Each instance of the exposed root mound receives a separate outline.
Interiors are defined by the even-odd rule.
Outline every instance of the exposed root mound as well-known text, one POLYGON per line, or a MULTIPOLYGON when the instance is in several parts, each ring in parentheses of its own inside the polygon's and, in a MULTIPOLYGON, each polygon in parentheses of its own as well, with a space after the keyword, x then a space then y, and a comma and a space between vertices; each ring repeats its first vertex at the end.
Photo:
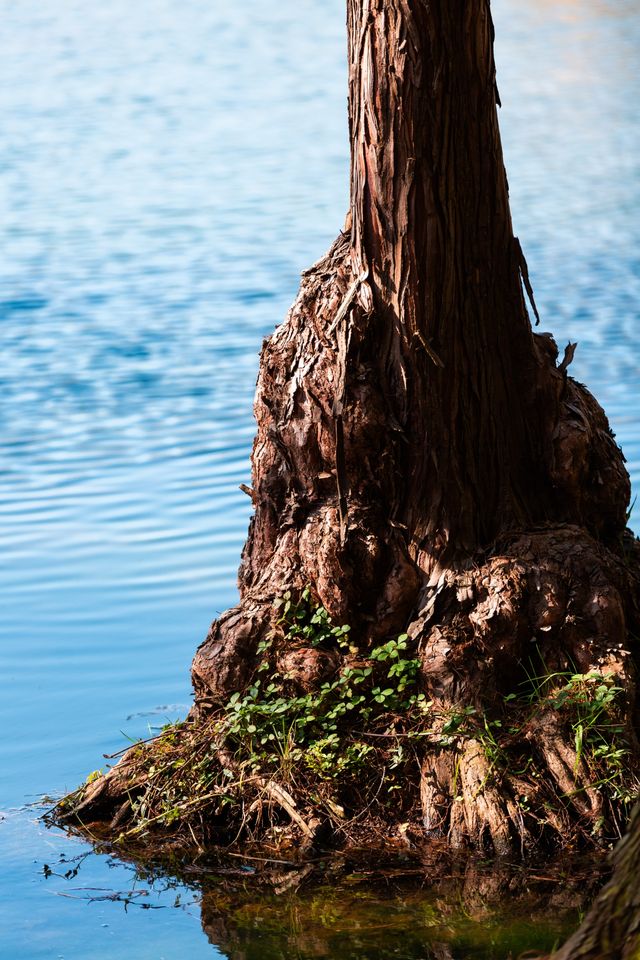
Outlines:
POLYGON ((435 837, 500 854, 606 842, 619 833, 637 786, 633 769, 639 754, 635 733, 637 645, 631 631, 637 629, 636 544, 630 541, 630 553, 616 556, 578 528, 564 526, 511 537, 465 570, 444 569, 424 588, 417 613, 404 636, 369 647, 346 626, 335 625, 308 589, 287 595, 270 608, 270 633, 248 634, 254 666, 245 686, 220 705, 202 698, 188 721, 164 732, 157 740, 130 748, 116 767, 63 802, 56 815, 77 824, 101 822, 100 833, 126 841, 152 835, 156 842, 230 843, 240 839, 294 844, 299 850, 325 843, 389 842, 417 846, 435 837))
MULTIPOLYGON (((366 646, 402 632, 420 605, 433 571, 447 568, 448 539, 460 516, 470 514, 477 528, 465 535, 469 542, 492 542, 501 529, 524 528, 542 523, 571 523, 617 551, 630 496, 630 481, 604 412, 588 390, 567 376, 565 360, 557 366, 558 350, 550 334, 529 335, 533 384, 530 403, 540 437, 525 494, 523 477, 498 476, 490 490, 462 490, 462 477, 446 477, 452 437, 461 432, 455 418, 445 424, 439 437, 419 408, 424 375, 433 380, 434 363, 421 349, 402 359, 402 390, 399 396, 391 369, 402 346, 391 341, 382 317, 363 311, 367 276, 354 273, 349 238, 342 233, 324 258, 303 275, 300 292, 286 320, 263 345, 255 404, 257 431, 253 449, 251 498, 255 508, 239 572, 240 604, 217 620, 194 658, 192 676, 197 701, 205 706, 223 702, 251 678, 258 645, 271 631, 271 602, 287 590, 301 592, 308 583, 335 622, 349 622, 366 646), (412 443, 423 435, 429 440, 427 446, 412 443)), ((490 445, 489 424, 469 428, 463 468, 490 471, 487 463, 474 464, 477 449, 490 445)), ((533 453, 512 437, 502 459, 526 463, 533 453)), ((474 558, 476 551, 462 540, 457 554, 474 558)))
POLYGON ((298 848, 375 839, 407 846, 440 837, 454 845, 521 854, 534 847, 600 843, 618 834, 636 785, 632 767, 638 756, 636 666, 638 660, 640 548, 624 528, 630 483, 604 413, 587 390, 568 378, 551 336, 530 337, 529 396, 538 434, 535 450, 511 436, 486 433, 487 425, 449 462, 455 417, 435 435, 428 424, 443 402, 430 394, 431 409, 419 411, 419 394, 435 377, 433 357, 393 340, 384 316, 364 311, 366 275, 354 273, 348 237, 342 234, 327 256, 306 274, 289 318, 264 345, 257 391, 252 498, 255 510, 240 572, 240 604, 214 623, 192 666, 196 703, 188 721, 128 751, 117 766, 64 801, 55 816, 114 837, 186 843, 232 843, 241 839, 295 843, 298 848), (508 459, 542 463, 526 491, 521 467, 499 472, 500 449, 508 459), (494 445, 494 462, 476 460, 476 446, 494 445), (482 489, 474 481, 496 470, 496 485, 482 489), (466 539, 494 544, 484 551, 464 546, 466 539), (456 522, 452 510, 459 509, 458 540, 447 539, 456 522), (459 486, 458 469, 470 484, 467 492, 459 486), (410 443, 424 434, 432 447, 410 443))
POLYGON ((462 717, 460 710, 473 710, 476 739, 471 734, 463 750, 425 757, 422 778, 422 802, 428 829, 448 833, 453 843, 485 843, 499 852, 535 845, 543 836, 573 837, 576 826, 595 835, 607 835, 621 815, 621 802, 636 786, 623 776, 623 770, 638 748, 635 732, 637 643, 628 628, 637 622, 637 583, 624 559, 615 557, 578 528, 563 527, 515 537, 503 543, 485 563, 463 572, 445 571, 426 589, 422 610, 408 631, 420 650, 425 688, 444 711, 462 717))

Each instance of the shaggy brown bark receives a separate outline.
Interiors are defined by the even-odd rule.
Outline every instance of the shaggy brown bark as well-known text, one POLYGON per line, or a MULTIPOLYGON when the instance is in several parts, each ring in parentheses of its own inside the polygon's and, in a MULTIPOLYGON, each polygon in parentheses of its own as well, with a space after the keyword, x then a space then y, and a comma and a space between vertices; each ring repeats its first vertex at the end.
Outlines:
MULTIPOLYGON (((326 257, 303 277, 301 292, 285 324, 268 340, 263 351, 256 400, 257 435, 253 456, 253 497, 256 509, 240 572, 241 605, 216 624, 194 660, 193 679, 201 703, 223 697, 250 677, 256 640, 270 627, 274 595, 309 584, 337 622, 350 622, 369 643, 409 627, 420 652, 427 692, 453 705, 463 701, 484 708, 494 697, 516 688, 533 645, 551 672, 568 667, 616 673, 634 701, 633 668, 625 647, 633 588, 619 550, 630 482, 602 409, 583 387, 569 379, 550 335, 533 335, 523 295, 529 279, 519 243, 513 236, 497 118, 492 25, 488 2, 352 2, 348 5, 352 163, 351 209, 346 230, 326 257)), ((468 807, 452 821, 449 811, 458 761, 427 758, 423 775, 423 802, 430 811, 438 795, 440 816, 454 837, 478 840, 487 829, 500 850, 514 842, 512 799, 487 798, 484 814, 478 813, 477 788, 486 778, 477 755, 466 753, 461 765, 469 770, 468 807)), ((559 793, 570 793, 578 816, 599 811, 599 799, 573 776, 575 750, 551 719, 540 718, 530 734, 559 793)))
POLYGON ((636 807, 630 821, 628 833, 618 846, 614 855, 614 871, 611 881, 604 887, 575 935, 553 956, 553 960, 636 960, 640 955, 640 886, 638 882, 638 866, 640 862, 640 807, 636 807))
MULTIPOLYGON (((497 118, 493 28, 488 0, 348 0, 351 205, 345 228, 326 256, 304 274, 298 297, 287 319, 263 345, 257 389, 252 494, 255 510, 239 573, 240 603, 216 622, 194 658, 195 722, 201 722, 255 675, 258 645, 274 627, 273 601, 287 589, 298 595, 308 585, 336 623, 349 623, 361 651, 406 629, 422 666, 421 684, 442 715, 470 706, 482 715, 503 716, 505 697, 520 692, 534 661, 542 672, 597 672, 615 679, 624 692, 623 724, 633 754, 636 699, 632 631, 637 630, 638 550, 625 528, 630 482, 604 412, 585 388, 566 375, 573 347, 560 364, 552 336, 532 333, 524 292, 536 313, 525 261, 512 227, 497 118)), ((577 748, 575 730, 542 702, 512 736, 513 754, 535 763, 533 782, 504 769, 497 778, 494 764, 473 738, 444 751, 441 742, 420 752, 419 792, 424 828, 461 843, 507 851, 534 843, 549 829, 559 839, 577 822, 596 833, 608 813, 577 748), (534 792, 535 810, 522 804, 534 792)), ((271 665, 303 690, 338 672, 344 657, 299 642, 271 665)), ((118 790, 116 773, 94 791, 84 813, 118 790)))
POLYGON ((584 388, 568 379, 550 335, 533 336, 520 283, 526 270, 519 243, 513 236, 497 120, 491 19, 487 0, 436 4, 358 1, 349 3, 350 115, 352 150, 352 197, 348 226, 328 255, 304 275, 300 294, 288 318, 263 348, 255 408, 258 430, 253 453, 253 500, 256 508, 240 571, 241 606, 220 620, 194 661, 194 681, 200 695, 224 695, 247 677, 261 626, 271 621, 270 603, 287 587, 310 583, 336 621, 356 624, 373 639, 402 629, 433 575, 491 545, 501 533, 548 523, 572 524, 610 544, 624 531, 630 483, 603 412, 584 388))

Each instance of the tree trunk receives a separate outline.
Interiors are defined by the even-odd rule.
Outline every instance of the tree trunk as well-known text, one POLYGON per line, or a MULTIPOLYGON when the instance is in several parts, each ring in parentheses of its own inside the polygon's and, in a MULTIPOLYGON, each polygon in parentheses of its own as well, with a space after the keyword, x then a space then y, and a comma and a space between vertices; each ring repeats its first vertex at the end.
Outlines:
POLYGON ((398 437, 387 495, 397 519, 411 532, 411 558, 425 572, 446 556, 467 556, 506 527, 553 517, 554 511, 544 467, 548 442, 541 413, 552 401, 553 385, 540 375, 520 283, 521 253, 513 235, 497 120, 491 20, 488 3, 410 4, 349 2, 351 143, 352 147, 351 256, 355 275, 368 276, 360 291, 360 304, 376 318, 372 338, 383 392, 404 439, 398 437))
POLYGON ((611 881, 604 887, 575 935, 553 956, 552 960, 636 960, 640 955, 640 886, 638 882, 638 865, 640 861, 640 807, 636 807, 631 818, 627 834, 617 847, 613 858, 614 872, 611 881))
MULTIPOLYGON (((586 754, 583 713, 595 702, 586 675, 595 671, 616 694, 616 722, 626 740, 618 761, 635 756, 635 670, 631 634, 638 629, 638 546, 625 531, 630 482, 603 411, 585 388, 567 376, 572 347, 559 365, 552 335, 532 333, 524 292, 536 313, 522 249, 513 234, 498 126, 492 19, 487 0, 348 0, 351 203, 345 228, 326 256, 305 273, 291 314, 263 346, 256 396, 252 498, 255 508, 239 574, 240 604, 215 622, 191 668, 197 703, 190 723, 201 726, 254 679, 275 624, 277 640, 263 667, 298 691, 312 689, 406 629, 412 654, 420 663, 420 684, 434 711, 407 776, 407 801, 395 814, 375 801, 376 816, 419 820, 425 832, 503 853, 546 840, 597 836, 620 816, 622 788, 607 796, 593 784, 608 773, 586 754), (306 588, 335 624, 350 624, 353 649, 312 644, 279 627, 273 604, 285 592, 298 599, 306 588), (557 687, 568 687, 563 696, 578 713, 558 710, 557 687), (492 757, 487 730, 498 744, 492 757)), ((116 771, 85 795, 78 816, 111 809, 122 794, 116 771)))

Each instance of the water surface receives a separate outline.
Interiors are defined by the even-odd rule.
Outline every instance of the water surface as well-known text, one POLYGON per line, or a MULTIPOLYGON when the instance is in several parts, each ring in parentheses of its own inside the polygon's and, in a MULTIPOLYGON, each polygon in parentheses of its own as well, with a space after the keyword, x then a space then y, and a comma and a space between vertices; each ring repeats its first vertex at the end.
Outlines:
MULTIPOLYGON (((97 5, 86 0, 0 0, 0 114, 0 218, 3 240, 0 262, 0 506, 2 607, 0 611, 0 933, 6 958, 160 958, 216 956, 201 926, 198 892, 160 888, 145 895, 152 910, 108 898, 81 902, 66 896, 74 885, 129 891, 131 871, 104 857, 88 856, 78 877, 48 876, 45 868, 86 852, 84 844, 43 829, 26 803, 73 787, 110 752, 186 712, 191 698, 187 666, 211 619, 235 599, 235 573, 249 515, 249 501, 237 488, 249 475, 252 399, 260 340, 282 319, 295 294, 299 273, 323 254, 344 220, 348 178, 343 2, 212 3, 201 0, 117 0, 97 5)), ((580 344, 572 370, 601 400, 627 456, 637 490, 640 477, 640 327, 640 134, 636 120, 640 91, 640 3, 629 0, 494 0, 503 132, 516 229, 525 249, 544 328, 580 344)), ((454 957, 505 956, 506 946, 486 947, 487 922, 480 917, 475 935, 481 953, 453 938, 454 957)), ((352 939, 350 955, 369 956, 369 948, 352 939)), ((528 928, 532 948, 545 925, 528 928)))

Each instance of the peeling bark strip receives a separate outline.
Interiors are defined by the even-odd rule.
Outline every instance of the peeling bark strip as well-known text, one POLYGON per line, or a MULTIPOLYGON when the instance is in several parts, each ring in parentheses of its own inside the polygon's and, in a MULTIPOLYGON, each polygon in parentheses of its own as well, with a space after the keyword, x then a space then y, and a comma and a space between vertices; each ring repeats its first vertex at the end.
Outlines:
POLYGON ((540 324, 540 318, 534 296, 533 289, 529 277, 528 266, 520 242, 517 237, 514 240, 519 262, 519 267, 521 276, 528 298, 536 319, 536 325, 540 324))
MULTIPOLYGON (((192 662, 196 699, 189 734, 202 750, 202 726, 220 716, 231 694, 254 680, 276 618, 272 603, 287 590, 296 598, 308 587, 336 625, 349 623, 352 651, 280 636, 281 645, 260 673, 261 680, 307 691, 331 679, 378 644, 408 633, 426 701, 434 702, 434 716, 426 716, 402 796, 385 794, 381 774, 371 797, 350 813, 354 822, 413 823, 415 830, 498 852, 515 852, 576 837, 594 843, 618 824, 625 808, 619 798, 603 801, 578 750, 571 723, 555 716, 548 703, 521 703, 510 736, 489 763, 480 729, 443 747, 437 731, 456 711, 512 726, 508 703, 521 697, 528 669, 556 676, 563 671, 608 674, 624 691, 621 719, 631 762, 638 757, 636 675, 640 629, 640 546, 625 529, 630 482, 604 412, 586 389, 566 375, 573 346, 560 364, 552 336, 532 333, 522 285, 537 316, 524 255, 513 234, 497 119, 493 28, 488 0, 348 0, 351 200, 347 226, 325 257, 303 274, 299 295, 286 320, 263 345, 255 403, 256 429, 249 494, 255 507, 239 573, 240 604, 215 622, 192 662)), ((82 816, 127 798, 118 767, 83 801, 82 816)), ((293 778, 278 795, 308 824, 315 814, 295 790, 303 778, 293 778)), ((336 809, 354 805, 352 794, 330 798, 336 809)), ((381 771, 387 770, 384 752, 375 755, 381 771)), ((340 736, 356 735, 345 719, 340 736)))

